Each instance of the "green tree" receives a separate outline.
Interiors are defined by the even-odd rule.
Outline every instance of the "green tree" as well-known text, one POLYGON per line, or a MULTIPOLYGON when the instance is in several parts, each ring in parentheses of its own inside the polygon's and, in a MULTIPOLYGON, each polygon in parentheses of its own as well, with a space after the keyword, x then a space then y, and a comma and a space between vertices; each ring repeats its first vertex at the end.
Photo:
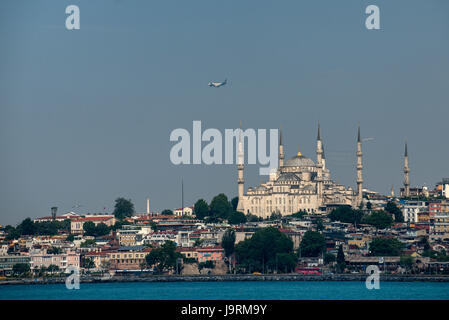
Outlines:
POLYGON ((343 245, 340 245, 337 254, 337 262, 336 271, 339 273, 345 272, 344 271, 346 267, 345 256, 343 248, 343 245))
POLYGON ((150 226, 153 231, 153 232, 157 232, 158 230, 158 224, 156 222, 152 221, 150 222, 150 226))
POLYGON ((400 258, 400 264, 404 269, 405 267, 406 271, 410 270, 413 265, 414 261, 413 257, 409 255, 402 255, 400 258))
POLYGON ((110 226, 109 228, 105 223, 99 223, 95 228, 95 236, 104 236, 108 234, 109 234, 110 230, 110 226))
POLYGON ((36 232, 36 228, 33 221, 29 218, 26 218, 19 224, 17 228, 19 231, 21 235, 34 235, 36 232))
POLYGON ((248 222, 257 222, 262 220, 264 219, 255 215, 249 214, 246 215, 247 221, 248 222))
POLYGON ((120 220, 123 220, 124 218, 132 216, 133 213, 134 215, 135 209, 134 211, 134 206, 130 199, 127 199, 120 197, 115 200, 114 212, 113 213, 116 218, 120 220))
POLYGON ((308 214, 306 211, 299 211, 291 215, 291 217, 299 219, 301 219, 308 214))
POLYGON ((326 253, 325 255, 324 253, 324 257, 323 261, 325 265, 326 264, 327 265, 332 263, 336 261, 336 256, 334 254, 330 253, 326 253))
POLYGON ((210 215, 213 220, 224 219, 226 219, 228 215, 231 211, 231 205, 228 200, 227 196, 225 194, 221 193, 213 198, 210 205, 210 215))
POLYGON ((52 247, 47 250, 47 254, 52 254, 56 255, 61 253, 62 252, 61 248, 57 247, 52 247))
POLYGON ((393 201, 389 201, 386 206, 385 211, 393 215, 394 217, 395 222, 404 222, 404 218, 402 212, 393 201))
POLYGON ((52 264, 48 266, 47 271, 52 274, 59 271, 61 269, 56 265, 52 264))
POLYGON ((96 229, 95 225, 92 221, 88 221, 83 224, 84 235, 89 236, 95 236, 95 233, 96 229))
POLYGON ((89 272, 90 269, 95 267, 95 263, 94 262, 91 258, 88 257, 83 260, 83 265, 81 266, 88 269, 89 272))
POLYGON ((369 211, 370 210, 372 209, 372 203, 369 201, 368 200, 366 207, 369 211))
POLYGON ((277 229, 272 227, 268 227, 260 229, 253 234, 251 238, 245 240, 238 243, 235 248, 236 257, 241 267, 250 272, 258 271, 260 272, 264 272, 269 269, 274 270, 276 267, 276 255, 279 253, 293 253, 293 241, 277 229))
POLYGON ((376 238, 371 241, 369 248, 371 256, 399 256, 404 248, 404 244, 398 240, 394 238, 376 238))
POLYGON ((16 275, 23 276, 27 274, 30 270, 30 264, 26 263, 17 263, 13 265, 13 273, 16 275))
POLYGON ((393 220, 390 214, 385 212, 386 211, 375 211, 370 214, 366 216, 362 219, 362 222, 373 226, 378 229, 383 229, 387 228, 391 226, 393 222, 393 220))
POLYGON ((200 199, 195 203, 194 208, 194 213, 196 217, 196 218, 201 220, 205 218, 205 217, 209 215, 209 207, 206 201, 202 199, 200 199))
POLYGON ((427 237, 423 236, 422 238, 421 236, 418 242, 418 245, 422 247, 424 251, 426 251, 431 250, 431 246, 430 245, 427 237))
POLYGON ((161 248, 153 249, 146 257, 146 261, 148 266, 154 267, 156 273, 161 273, 175 269, 177 265, 177 260, 183 256, 178 252, 176 252, 176 244, 171 241, 166 241, 161 248))
POLYGON ((80 244, 80 247, 87 247, 94 246, 96 243, 96 241, 92 239, 88 239, 86 240, 80 244))
POLYGON ((302 257, 317 257, 323 253, 326 249, 326 245, 324 236, 320 232, 312 231, 308 230, 304 235, 301 241, 299 250, 302 257))
POLYGON ((297 258, 294 253, 277 253, 276 256, 276 270, 278 271, 282 271, 286 273, 291 272, 294 270, 297 264, 297 258))
POLYGON ((333 210, 332 211, 328 216, 332 221, 338 221, 346 223, 360 224, 361 221, 363 216, 363 212, 359 210, 355 210, 347 206, 343 206, 333 210))
POLYGON ((66 241, 71 242, 73 242, 75 238, 73 234, 71 234, 66 237, 66 241))
POLYGON ((222 240, 221 244, 223 248, 225 251, 225 256, 228 257, 230 256, 234 253, 235 249, 235 243, 236 237, 234 229, 230 229, 232 228, 226 230, 222 238, 222 240))
POLYGON ((340 245, 338 250, 337 257, 337 263, 345 263, 345 257, 343 247, 343 245, 340 245))
POLYGON ((161 215, 173 215, 173 211, 169 209, 164 209, 161 213, 161 215))
POLYGON ((16 228, 12 226, 9 225, 5 227, 4 231, 6 234, 5 241, 9 241, 14 240, 20 238, 20 231, 16 228))
POLYGON ((200 247, 202 245, 203 241, 202 239, 196 239, 194 242, 193 247, 200 247))
POLYGON ((209 261, 201 262, 198 264, 198 269, 201 274, 201 270, 206 268, 209 269, 213 269, 215 268, 215 264, 214 261, 208 260, 209 261))
POLYGON ((324 230, 324 226, 323 222, 321 218, 317 218, 319 219, 316 219, 315 224, 316 222, 316 227, 317 231, 321 231, 324 230))
POLYGON ((268 219, 271 221, 273 221, 278 220, 282 218, 282 214, 278 212, 273 212, 269 217, 268 219))
POLYGON ((247 219, 244 213, 237 211, 231 211, 228 216, 228 223, 233 224, 241 224, 247 222, 247 219))
POLYGON ((233 210, 236 211, 238 206, 238 201, 239 201, 238 197, 234 197, 231 201, 231 205, 233 210))

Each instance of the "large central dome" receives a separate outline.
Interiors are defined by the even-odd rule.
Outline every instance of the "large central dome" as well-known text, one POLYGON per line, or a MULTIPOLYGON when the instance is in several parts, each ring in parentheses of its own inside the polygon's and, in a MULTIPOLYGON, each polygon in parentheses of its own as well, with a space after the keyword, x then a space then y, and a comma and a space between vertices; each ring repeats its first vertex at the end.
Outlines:
POLYGON ((290 159, 286 160, 284 166, 291 167, 308 167, 313 166, 315 165, 314 161, 307 157, 303 156, 299 149, 298 152, 296 156, 290 159))
POLYGON ((290 159, 286 160, 284 166, 293 167, 307 167, 314 166, 315 164, 313 160, 309 158, 302 155, 298 156, 298 155, 290 159))

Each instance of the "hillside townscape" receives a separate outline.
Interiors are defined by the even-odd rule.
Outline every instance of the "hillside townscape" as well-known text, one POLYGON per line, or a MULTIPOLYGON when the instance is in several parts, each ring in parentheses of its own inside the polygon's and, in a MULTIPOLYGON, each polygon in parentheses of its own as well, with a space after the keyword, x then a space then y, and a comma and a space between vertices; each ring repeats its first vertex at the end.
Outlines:
POLYGON ((160 212, 135 213, 133 202, 123 198, 116 199, 114 212, 110 214, 81 214, 73 212, 57 215, 57 208, 52 208, 50 216, 24 220, 16 226, 2 226, 0 230, 0 275, 4 278, 56 277, 65 273, 69 266, 79 267, 84 274, 122 274, 131 273, 144 275, 163 274, 193 275, 197 274, 288 273, 316 274, 329 273, 363 273, 368 265, 378 265, 381 272, 395 274, 449 274, 449 199, 441 192, 449 182, 445 178, 434 190, 428 191, 416 188, 416 194, 407 198, 381 195, 369 191, 364 192, 362 203, 358 209, 343 205, 323 213, 309 213, 302 211, 289 215, 282 215, 275 212, 265 219, 258 216, 237 211, 238 197, 229 201, 225 194, 216 195, 209 204, 201 198, 193 206, 160 212))

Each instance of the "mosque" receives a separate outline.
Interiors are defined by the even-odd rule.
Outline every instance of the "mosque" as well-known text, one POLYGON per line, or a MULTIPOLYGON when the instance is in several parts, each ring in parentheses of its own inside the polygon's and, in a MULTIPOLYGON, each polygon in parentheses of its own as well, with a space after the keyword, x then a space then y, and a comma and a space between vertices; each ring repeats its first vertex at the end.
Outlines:
MULTIPOLYGON (((362 202, 362 149, 360 134, 360 126, 358 127, 357 148, 357 191, 332 181, 329 169, 326 166, 325 154, 320 132, 320 126, 318 122, 318 128, 316 154, 316 162, 302 154, 299 149, 295 157, 284 161, 284 153, 282 141, 282 131, 279 137, 279 165, 276 172, 271 173, 267 182, 255 187, 250 187, 244 194, 244 170, 243 161, 239 161, 238 168, 238 210, 247 214, 252 214, 264 218, 268 217, 273 213, 279 213, 283 215, 290 215, 299 211, 304 211, 310 213, 324 213, 338 206, 347 205, 357 208, 362 202)), ((239 158, 243 158, 241 136, 239 142, 239 158)))

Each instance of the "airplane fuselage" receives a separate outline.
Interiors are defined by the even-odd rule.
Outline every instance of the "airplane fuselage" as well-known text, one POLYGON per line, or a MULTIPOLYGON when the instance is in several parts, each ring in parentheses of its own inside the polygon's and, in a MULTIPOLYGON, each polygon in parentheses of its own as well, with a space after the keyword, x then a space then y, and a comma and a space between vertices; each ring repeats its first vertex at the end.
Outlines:
POLYGON ((209 82, 208 85, 209 87, 213 87, 217 88, 223 86, 227 83, 226 79, 224 82, 209 82))

